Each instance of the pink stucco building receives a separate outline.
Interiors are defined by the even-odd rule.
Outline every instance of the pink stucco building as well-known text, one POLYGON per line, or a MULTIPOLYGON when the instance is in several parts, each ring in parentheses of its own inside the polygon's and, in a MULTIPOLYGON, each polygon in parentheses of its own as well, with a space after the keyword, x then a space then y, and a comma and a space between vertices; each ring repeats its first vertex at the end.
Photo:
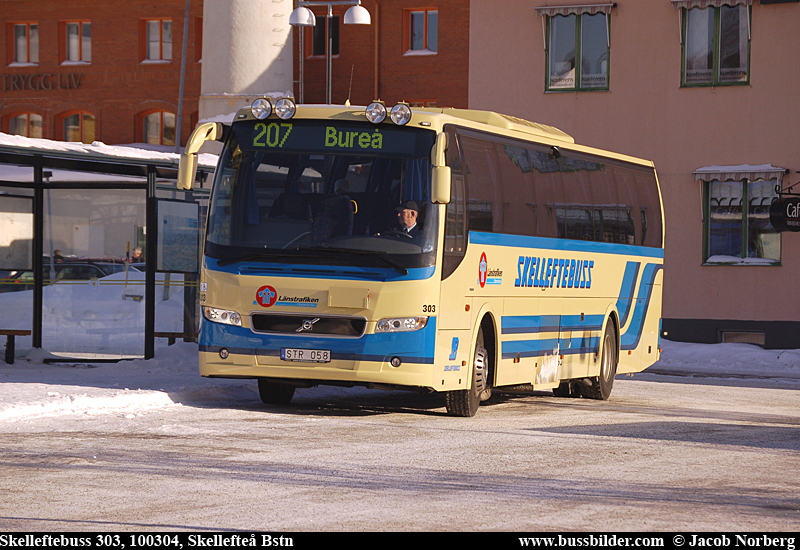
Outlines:
POLYGON ((470 1, 469 108, 494 110, 558 127, 582 143, 654 160, 662 188, 666 222, 663 327, 669 339, 700 342, 743 341, 774 347, 800 348, 800 234, 775 232, 767 213, 779 185, 784 190, 800 181, 800 2, 793 0, 633 0, 587 5, 587 0, 470 1))

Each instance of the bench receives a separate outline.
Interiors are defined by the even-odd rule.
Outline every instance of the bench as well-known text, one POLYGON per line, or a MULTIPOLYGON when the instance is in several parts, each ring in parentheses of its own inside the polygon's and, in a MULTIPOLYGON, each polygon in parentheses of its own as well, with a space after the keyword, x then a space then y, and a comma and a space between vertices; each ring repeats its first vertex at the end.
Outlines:
POLYGON ((31 335, 31 330, 7 329, 0 329, 0 336, 6 336, 5 362, 8 364, 13 364, 15 357, 15 336, 27 336, 31 335))

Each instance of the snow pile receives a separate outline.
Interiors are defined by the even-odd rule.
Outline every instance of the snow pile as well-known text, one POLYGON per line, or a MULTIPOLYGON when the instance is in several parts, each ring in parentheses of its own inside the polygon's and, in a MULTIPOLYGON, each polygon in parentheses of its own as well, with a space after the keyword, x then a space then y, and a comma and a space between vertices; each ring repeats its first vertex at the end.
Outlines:
POLYGON ((113 363, 58 363, 46 364, 45 360, 53 358, 49 353, 34 349, 25 359, 18 358, 12 366, 0 361, 0 422, 66 415, 88 415, 112 413, 133 415, 153 409, 192 403, 226 402, 258 400, 256 386, 251 380, 213 380, 200 377, 198 373, 198 347, 192 343, 178 343, 158 350, 152 360, 136 360, 113 363))
MULTIPOLYGON (((69 142, 27 137, 7 134, 0 132, 0 146, 7 146, 53 152, 70 153, 77 155, 99 155, 111 158, 124 159, 150 160, 171 162, 177 167, 181 155, 168 151, 166 147, 155 147, 147 144, 107 145, 99 140, 89 144, 77 142, 69 142)), ((207 167, 215 167, 218 156, 211 154, 201 154, 199 160, 199 165, 207 167)), ((59 169, 58 174, 62 173, 59 169)))
POLYGON ((661 360, 645 371, 649 373, 691 376, 711 376, 727 378, 767 378, 800 379, 800 349, 786 350, 767 350, 757 346, 748 344, 699 344, 662 341, 664 350, 661 360))

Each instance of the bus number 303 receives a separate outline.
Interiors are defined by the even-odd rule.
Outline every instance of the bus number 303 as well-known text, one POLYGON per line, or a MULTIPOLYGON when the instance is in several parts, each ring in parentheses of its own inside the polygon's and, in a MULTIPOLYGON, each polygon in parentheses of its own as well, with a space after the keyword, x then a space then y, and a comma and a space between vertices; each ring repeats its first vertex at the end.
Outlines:
POLYGON ((429 305, 425 305, 424 304, 422 309, 423 313, 433 313, 437 310, 435 305, 429 305))

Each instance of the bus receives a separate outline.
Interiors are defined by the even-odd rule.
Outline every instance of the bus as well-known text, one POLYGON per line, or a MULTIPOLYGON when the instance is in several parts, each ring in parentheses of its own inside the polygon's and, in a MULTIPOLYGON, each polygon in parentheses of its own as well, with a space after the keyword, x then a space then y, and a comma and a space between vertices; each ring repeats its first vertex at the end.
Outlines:
POLYGON ((198 149, 208 139, 223 142, 212 186, 205 237, 200 294, 202 314, 199 338, 200 374, 205 377, 256 379, 262 402, 287 405, 297 389, 328 385, 441 392, 449 415, 471 417, 495 390, 551 390, 555 396, 608 400, 616 374, 640 372, 659 359, 663 266, 664 217, 660 190, 653 162, 577 144, 573 138, 556 128, 493 112, 447 108, 413 108, 402 102, 390 108, 378 100, 368 106, 297 105, 288 97, 275 102, 265 97, 236 113, 231 123, 206 122, 196 127, 181 158, 178 186, 191 189, 198 149), (414 236, 401 230, 400 223, 406 215, 416 222, 414 236))

